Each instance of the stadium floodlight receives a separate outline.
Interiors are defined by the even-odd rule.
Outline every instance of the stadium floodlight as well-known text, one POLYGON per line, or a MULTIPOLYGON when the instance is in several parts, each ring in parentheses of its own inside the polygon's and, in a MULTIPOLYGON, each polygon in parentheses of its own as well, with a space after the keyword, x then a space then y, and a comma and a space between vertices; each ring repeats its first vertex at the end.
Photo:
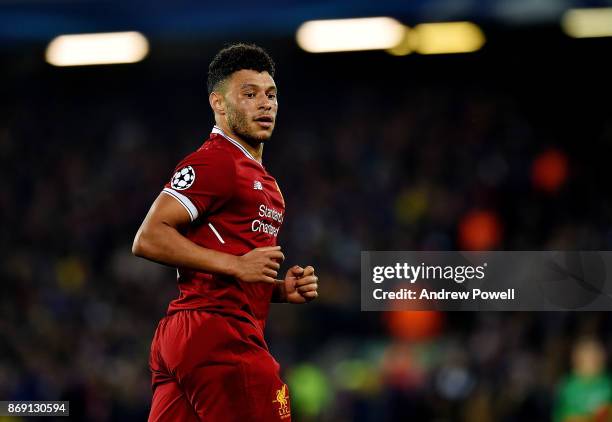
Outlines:
POLYGON ((467 53, 479 50, 485 42, 485 37, 482 30, 475 24, 470 22, 442 22, 440 23, 427 23, 417 25, 411 32, 411 36, 417 39, 414 42, 416 51, 421 54, 436 54, 467 53))
POLYGON ((398 44, 391 48, 386 50, 389 54, 397 56, 404 56, 410 54, 416 50, 418 40, 416 36, 416 33, 407 26, 404 26, 404 34, 401 41, 398 44))
POLYGON ((392 48, 401 42, 404 36, 405 28, 401 23, 391 17, 372 17, 370 18, 363 18, 328 20, 318 20, 305 22, 298 29, 296 37, 298 45, 305 51, 313 53, 348 51, 371 50, 383 50, 392 48))
POLYGON ((46 50, 46 61, 55 66, 73 66, 126 63, 134 63, 143 60, 149 52, 149 44, 146 38, 139 32, 124 32, 102 33, 82 34, 62 35, 55 38, 50 42, 46 50))
POLYGON ((591 8, 589 9, 571 9, 564 13, 561 23, 562 28, 566 34, 572 37, 577 38, 608 37, 612 36, 612 8, 591 8))

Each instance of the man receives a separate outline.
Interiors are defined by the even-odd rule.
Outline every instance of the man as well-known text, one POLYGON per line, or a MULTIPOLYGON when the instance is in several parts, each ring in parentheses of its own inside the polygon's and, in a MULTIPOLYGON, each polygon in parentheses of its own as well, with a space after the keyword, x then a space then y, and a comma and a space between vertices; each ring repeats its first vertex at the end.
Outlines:
POLYGON ((284 256, 276 242, 285 214, 284 200, 276 181, 261 164, 264 144, 272 136, 278 107, 274 74, 274 63, 264 50, 254 45, 235 44, 221 50, 209 65, 208 92, 216 123, 208 140, 196 151, 179 163, 172 177, 151 207, 134 239, 133 254, 177 268, 180 296, 170 303, 166 317, 160 321, 153 339, 149 363, 152 374, 153 401, 148 421, 290 421, 290 407, 287 387, 279 378, 279 365, 269 353, 263 333, 271 301, 302 304, 317 297, 317 278, 312 267, 293 266, 287 272, 284 280, 276 280, 284 256))
POLYGON ((595 422, 612 420, 612 380, 606 369, 606 349, 599 339, 592 337, 584 337, 577 340, 573 347, 572 354, 572 371, 562 380, 557 389, 555 405, 553 411, 553 421, 558 422, 595 422))

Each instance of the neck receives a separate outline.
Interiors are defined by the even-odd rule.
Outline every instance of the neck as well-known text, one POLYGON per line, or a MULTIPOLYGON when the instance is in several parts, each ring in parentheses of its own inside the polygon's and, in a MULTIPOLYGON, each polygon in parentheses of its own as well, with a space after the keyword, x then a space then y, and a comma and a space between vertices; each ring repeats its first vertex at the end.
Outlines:
POLYGON ((224 134, 241 144, 253 157, 257 161, 262 164, 263 146, 263 142, 260 142, 254 145, 246 141, 241 137, 229 129, 229 128, 225 122, 217 122, 216 126, 222 130, 224 134))

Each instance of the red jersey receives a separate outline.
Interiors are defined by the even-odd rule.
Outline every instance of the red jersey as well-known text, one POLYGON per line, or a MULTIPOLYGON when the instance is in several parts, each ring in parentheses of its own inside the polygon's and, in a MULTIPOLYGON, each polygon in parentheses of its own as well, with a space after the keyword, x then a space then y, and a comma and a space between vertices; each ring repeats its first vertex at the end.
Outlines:
MULTIPOLYGON (((283 222, 285 207, 284 200, 276 181, 266 170, 239 142, 229 137, 215 125, 209 138, 199 149, 182 160, 175 169, 175 173, 162 192, 171 196, 188 210, 192 222, 184 235, 193 242, 203 247, 234 255, 243 255, 256 247, 276 246, 278 233, 283 222)), ((177 268, 179 296, 169 304, 168 315, 184 309, 198 309, 244 317, 256 323, 263 331, 268 313, 274 286, 268 283, 246 283, 227 276, 196 271, 185 268, 177 268)))

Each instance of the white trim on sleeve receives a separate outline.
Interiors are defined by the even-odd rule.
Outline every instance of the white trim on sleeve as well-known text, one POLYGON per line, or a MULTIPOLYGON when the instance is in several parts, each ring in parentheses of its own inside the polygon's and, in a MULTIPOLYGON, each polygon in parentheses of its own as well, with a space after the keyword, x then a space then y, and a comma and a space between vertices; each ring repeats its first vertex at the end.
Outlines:
POLYGON ((184 195, 170 188, 164 188, 162 192, 174 198, 186 209, 189 214, 192 222, 193 221, 198 218, 199 214, 197 209, 190 199, 184 195))

